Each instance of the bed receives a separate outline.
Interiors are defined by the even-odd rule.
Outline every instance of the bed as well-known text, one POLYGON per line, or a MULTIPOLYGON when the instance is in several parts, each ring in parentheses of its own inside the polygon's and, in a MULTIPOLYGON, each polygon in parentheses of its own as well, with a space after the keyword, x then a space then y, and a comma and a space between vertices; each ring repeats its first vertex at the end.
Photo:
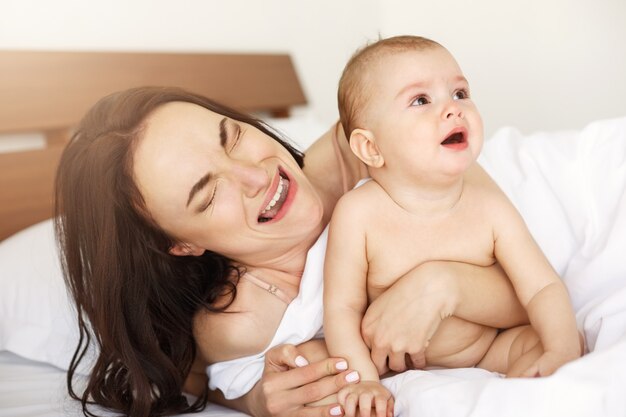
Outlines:
MULTIPOLYGON (((0 370, 0 415, 43 417, 81 415, 76 403, 68 398, 65 389, 65 371, 76 341, 76 326, 60 273, 51 224, 51 193, 54 171, 69 132, 90 104, 108 92, 138 85, 176 85, 209 95, 232 106, 271 117, 270 122, 293 138, 302 149, 326 129, 308 115, 290 116, 290 110, 307 102, 288 55, 184 54, 0 51, 0 133, 6 152, 0 154, 0 370)), ((503 128, 487 141, 480 160, 522 213, 533 234, 568 287, 590 354, 560 369, 552 378, 507 380, 478 369, 410 371, 384 381, 395 395, 398 416, 626 416, 626 400, 622 390, 626 383, 626 268, 623 256, 626 240, 626 118, 592 122, 585 129, 524 135, 514 128, 503 128)), ((239 416, 243 414, 210 404, 199 416, 239 416)))

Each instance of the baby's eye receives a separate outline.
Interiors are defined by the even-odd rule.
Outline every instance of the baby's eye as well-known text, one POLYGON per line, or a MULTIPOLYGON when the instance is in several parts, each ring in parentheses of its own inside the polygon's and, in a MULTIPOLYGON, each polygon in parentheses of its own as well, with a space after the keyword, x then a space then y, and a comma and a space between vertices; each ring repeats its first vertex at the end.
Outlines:
POLYGON ((458 90, 454 93, 453 98, 455 100, 468 99, 469 97, 469 93, 467 90, 463 89, 459 90, 458 90))
POLYGON ((425 96, 418 96, 412 101, 410 105, 413 106, 421 106, 429 103, 429 101, 427 97, 425 96))

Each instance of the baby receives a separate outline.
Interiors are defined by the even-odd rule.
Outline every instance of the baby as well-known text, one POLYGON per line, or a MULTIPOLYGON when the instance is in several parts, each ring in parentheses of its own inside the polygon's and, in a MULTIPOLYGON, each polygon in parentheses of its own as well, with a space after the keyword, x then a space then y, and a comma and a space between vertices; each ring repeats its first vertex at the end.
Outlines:
POLYGON ((419 37, 404 36, 381 40, 366 47, 353 56, 344 70, 339 87, 339 102, 341 121, 352 150, 367 166, 372 180, 346 194, 337 205, 331 219, 324 274, 324 331, 330 355, 348 359, 350 366, 360 372, 360 383, 344 387, 338 395, 348 417, 358 410, 361 416, 368 417, 373 409, 378 417, 386 416, 393 408, 393 396, 380 384, 379 373, 361 336, 360 325, 367 306, 399 278, 422 263, 438 260, 454 261, 486 266, 499 262, 507 274, 521 303, 526 309, 532 326, 521 326, 503 331, 467 322, 460 331, 448 332, 446 324, 460 318, 452 317, 443 320, 430 341, 423 341, 426 366, 459 367, 476 366, 511 376, 549 375, 565 363, 582 355, 580 340, 567 290, 530 234, 522 218, 507 198, 492 181, 477 180, 484 175, 476 161, 483 143, 483 128, 480 115, 470 96, 469 85, 456 61, 446 49, 434 41, 419 37))

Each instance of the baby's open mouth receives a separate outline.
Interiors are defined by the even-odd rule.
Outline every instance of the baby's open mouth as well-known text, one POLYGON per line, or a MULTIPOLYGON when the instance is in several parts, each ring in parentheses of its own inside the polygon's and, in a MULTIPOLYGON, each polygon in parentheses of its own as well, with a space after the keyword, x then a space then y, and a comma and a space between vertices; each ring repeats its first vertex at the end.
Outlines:
POLYGON ((258 218, 259 223, 267 222, 273 219, 278 213, 282 207, 287 197, 289 190, 290 183, 288 178, 283 172, 279 172, 279 183, 276 190, 275 194, 265 208, 261 212, 258 218))
POLYGON ((442 145, 457 144, 464 143, 466 140, 465 136, 463 132, 456 132, 447 137, 441 144, 442 145))

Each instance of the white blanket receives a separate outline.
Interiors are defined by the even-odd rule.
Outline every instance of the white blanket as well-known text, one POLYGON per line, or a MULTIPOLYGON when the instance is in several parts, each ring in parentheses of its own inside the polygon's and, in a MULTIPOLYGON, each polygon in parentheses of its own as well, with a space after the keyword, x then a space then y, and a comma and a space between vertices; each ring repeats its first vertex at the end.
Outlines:
MULTIPOLYGON (((561 368, 552 377, 533 379, 504 379, 481 369, 460 369, 429 371, 409 371, 383 381, 396 397, 396 415, 409 416, 595 416, 626 416, 626 401, 621 391, 626 384, 626 263, 622 254, 626 244, 626 118, 594 122, 579 132, 542 133, 526 136, 511 128, 501 130, 485 144, 480 162, 507 194, 522 214, 535 238, 565 282, 571 294, 579 326, 585 333, 590 354, 561 368)), ((244 389, 249 389, 262 373, 262 355, 235 362, 234 371, 222 371, 223 380, 236 376, 249 379, 244 389)), ((289 316, 304 305, 289 306, 272 345, 286 342, 297 343, 288 328, 303 330, 310 318, 293 320, 289 316)), ((323 251, 317 251, 307 257, 307 265, 323 265, 323 251)), ((231 382, 224 391, 232 397, 238 396, 231 382)), ((313 334, 318 330, 316 321, 305 333, 313 334)), ((212 387, 216 386, 216 373, 210 372, 212 387)), ((311 305, 306 305, 306 314, 311 314, 311 305)), ((316 312, 322 309, 320 296, 316 312)))

